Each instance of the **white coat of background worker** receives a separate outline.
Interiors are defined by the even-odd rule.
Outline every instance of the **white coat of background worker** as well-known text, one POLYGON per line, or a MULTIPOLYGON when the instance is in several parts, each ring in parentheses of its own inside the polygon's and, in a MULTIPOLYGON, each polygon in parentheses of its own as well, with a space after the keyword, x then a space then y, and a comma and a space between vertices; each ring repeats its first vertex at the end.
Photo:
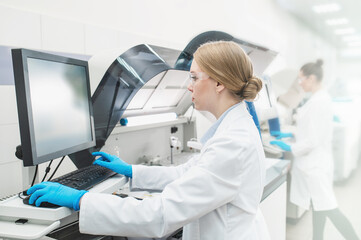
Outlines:
POLYGON ((37 206, 44 201, 80 210, 79 223, 80 231, 84 233, 118 236, 153 237, 162 237, 183 227, 183 239, 263 240, 268 238, 267 229, 259 210, 265 180, 264 153, 259 133, 243 100, 253 100, 261 89, 263 83, 253 73, 252 63, 240 46, 233 42, 220 41, 203 44, 195 53, 190 72, 190 83, 187 88, 192 94, 192 100, 196 109, 210 112, 218 119, 202 138, 203 147, 199 155, 182 165, 175 167, 129 165, 116 157, 102 152, 92 154, 100 157, 94 163, 130 177, 131 188, 162 190, 161 195, 139 200, 132 198, 120 198, 113 195, 80 191, 55 183, 40 183, 29 189, 30 203, 35 202, 37 206))
POLYGON ((299 83, 305 92, 312 94, 308 101, 301 107, 297 111, 296 125, 297 129, 294 136, 292 133, 270 132, 279 139, 289 137, 294 137, 296 141, 292 144, 288 144, 282 141, 272 141, 269 143, 277 145, 286 151, 291 151, 295 158, 292 164, 291 174, 290 197, 291 202, 305 209, 309 209, 312 205, 313 215, 313 240, 322 240, 326 221, 326 217, 330 219, 334 225, 347 240, 359 239, 356 234, 351 224, 338 208, 336 199, 333 189, 333 169, 334 171, 332 148, 333 121, 332 102, 330 97, 326 90, 322 88, 322 79, 323 75, 322 64, 322 60, 319 60, 315 63, 308 63, 302 66, 299 73, 299 83))

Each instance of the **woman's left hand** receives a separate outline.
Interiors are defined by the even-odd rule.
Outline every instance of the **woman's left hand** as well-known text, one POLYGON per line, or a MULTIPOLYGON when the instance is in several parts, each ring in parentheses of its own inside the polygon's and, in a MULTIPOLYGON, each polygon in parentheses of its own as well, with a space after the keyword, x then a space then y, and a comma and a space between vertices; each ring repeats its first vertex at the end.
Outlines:
POLYGON ((276 145, 280 147, 282 150, 287 151, 291 151, 291 147, 290 145, 285 143, 282 141, 270 141, 270 144, 276 145))
POLYGON ((286 133, 278 131, 271 131, 270 134, 271 132, 271 136, 275 136, 277 138, 275 139, 289 138, 293 137, 293 134, 291 133, 286 133))

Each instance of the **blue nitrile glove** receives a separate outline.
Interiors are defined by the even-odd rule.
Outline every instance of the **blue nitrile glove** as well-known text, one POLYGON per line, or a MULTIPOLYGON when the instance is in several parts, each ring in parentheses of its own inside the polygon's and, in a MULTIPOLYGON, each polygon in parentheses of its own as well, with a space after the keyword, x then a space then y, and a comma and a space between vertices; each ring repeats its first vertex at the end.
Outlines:
POLYGON ((125 162, 116 156, 103 152, 93 152, 92 155, 95 156, 99 156, 101 157, 96 160, 95 160, 93 164, 99 165, 107 168, 112 170, 113 171, 126 176, 132 178, 132 165, 129 164, 125 162))
POLYGON ((71 208, 77 211, 79 210, 79 202, 81 198, 88 191, 82 190, 77 190, 63 185, 58 183, 52 182, 44 182, 37 184, 30 188, 26 193, 31 194, 29 201, 30 204, 36 203, 34 204, 39 207, 42 202, 47 202, 61 206, 65 206, 66 207, 71 208))
POLYGON ((288 151, 291 151, 291 146, 287 144, 282 141, 270 141, 270 145, 271 144, 279 146, 282 150, 288 151))
POLYGON ((275 136, 277 138, 275 139, 279 139, 293 137, 293 134, 291 133, 285 133, 278 131, 272 131, 270 132, 271 136, 275 136))

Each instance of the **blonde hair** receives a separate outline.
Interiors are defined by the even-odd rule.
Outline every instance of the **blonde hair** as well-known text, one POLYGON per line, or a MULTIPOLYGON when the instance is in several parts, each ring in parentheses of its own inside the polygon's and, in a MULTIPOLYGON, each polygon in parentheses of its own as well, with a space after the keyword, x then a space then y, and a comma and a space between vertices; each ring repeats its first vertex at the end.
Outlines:
POLYGON ((242 100, 253 101, 262 87, 262 81, 257 77, 253 75, 253 67, 249 58, 239 45, 234 42, 228 41, 217 41, 215 42, 209 42, 200 46, 194 54, 194 59, 202 70, 214 80, 222 84, 236 96, 242 100))

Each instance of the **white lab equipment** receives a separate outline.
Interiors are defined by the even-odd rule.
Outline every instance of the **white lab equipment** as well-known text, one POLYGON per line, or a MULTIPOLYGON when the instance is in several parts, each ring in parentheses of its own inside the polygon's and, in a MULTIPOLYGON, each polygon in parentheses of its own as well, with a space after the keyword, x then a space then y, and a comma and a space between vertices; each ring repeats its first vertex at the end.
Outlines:
POLYGON ((187 140, 187 145, 190 149, 194 149, 200 151, 202 147, 202 144, 195 138, 190 139, 188 142, 187 140))
POLYGON ((270 135, 270 129, 268 121, 273 119, 277 119, 279 117, 277 107, 277 101, 273 89, 273 83, 269 77, 265 76, 266 77, 262 78, 263 86, 257 98, 255 99, 254 104, 260 125, 263 147, 265 151, 267 157, 280 158, 282 155, 283 150, 269 143, 272 140, 274 140, 274 137, 270 135))
POLYGON ((297 76, 299 71, 296 69, 284 69, 274 74, 271 77, 273 85, 273 90, 278 102, 284 106, 290 109, 296 108, 304 97, 304 93, 303 89, 299 85, 297 76))
POLYGON ((181 143, 177 137, 173 136, 170 137, 170 141, 171 157, 170 155, 171 160, 171 164, 175 163, 173 161, 174 148, 179 149, 180 149, 181 145, 181 143))
POLYGON ((263 85, 258 97, 255 99, 254 103, 258 118, 260 122, 263 122, 270 119, 277 118, 278 114, 276 104, 276 98, 273 92, 273 89, 271 80, 269 77, 266 77, 262 78, 263 85))

